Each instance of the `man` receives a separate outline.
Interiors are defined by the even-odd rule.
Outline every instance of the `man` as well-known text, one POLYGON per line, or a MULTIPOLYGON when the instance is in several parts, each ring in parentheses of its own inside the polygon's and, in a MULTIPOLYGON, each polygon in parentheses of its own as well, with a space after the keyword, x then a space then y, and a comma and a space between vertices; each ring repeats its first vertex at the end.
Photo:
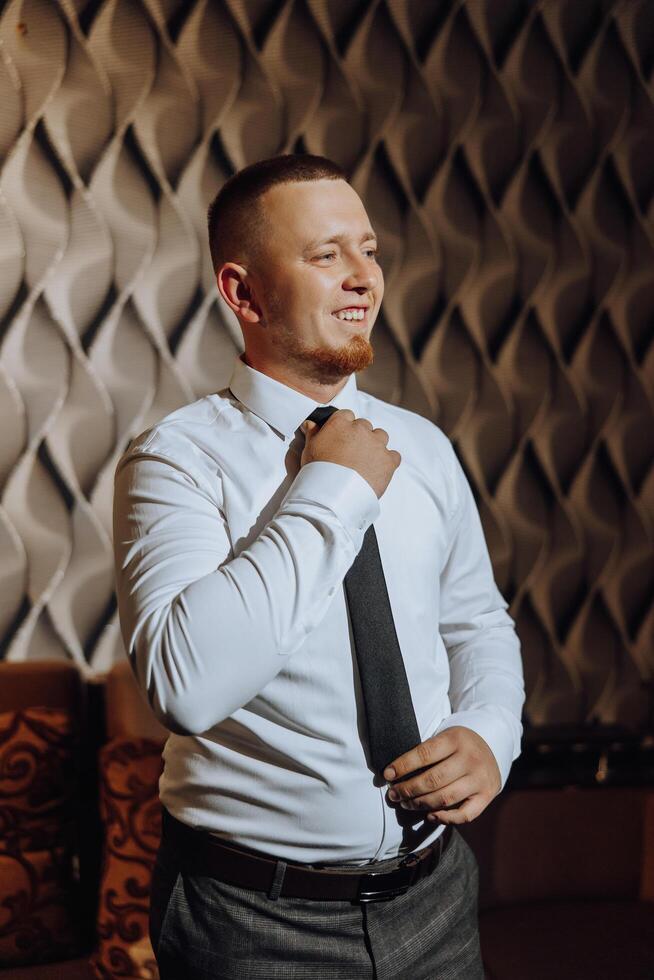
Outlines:
POLYGON ((160 787, 164 823, 151 894, 151 936, 163 980, 198 978, 483 978, 477 922, 478 867, 456 824, 475 819, 500 791, 520 750, 523 677, 518 638, 494 579, 474 498, 449 440, 433 422, 357 390, 355 375, 374 359, 370 336, 385 290, 374 231, 362 202, 336 163, 302 153, 264 160, 239 172, 224 185, 209 210, 209 236, 218 289, 241 325, 246 349, 236 361, 229 387, 175 411, 132 442, 116 469, 114 529, 118 602, 123 636, 137 679, 169 732, 160 787), (381 772, 375 770, 362 688, 364 640, 391 605, 392 621, 378 639, 380 661, 394 623, 412 708, 394 688, 380 705, 390 729, 409 708, 420 735, 381 772), (384 572, 364 599, 370 627, 354 638, 355 604, 345 590, 372 522, 384 572), (306 420, 318 409, 329 406, 328 419, 306 420))

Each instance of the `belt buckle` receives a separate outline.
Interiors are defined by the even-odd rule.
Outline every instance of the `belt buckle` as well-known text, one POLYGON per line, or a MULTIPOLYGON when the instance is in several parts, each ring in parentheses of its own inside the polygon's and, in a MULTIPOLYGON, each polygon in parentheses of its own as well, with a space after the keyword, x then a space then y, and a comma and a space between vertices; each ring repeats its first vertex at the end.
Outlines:
POLYGON ((410 882, 410 868, 399 868, 384 872, 380 871, 367 873, 361 876, 357 898, 357 902, 366 903, 380 901, 389 899, 404 893, 408 890, 410 882), (379 888, 372 888, 367 886, 374 884, 374 878, 383 878, 387 887, 379 888))

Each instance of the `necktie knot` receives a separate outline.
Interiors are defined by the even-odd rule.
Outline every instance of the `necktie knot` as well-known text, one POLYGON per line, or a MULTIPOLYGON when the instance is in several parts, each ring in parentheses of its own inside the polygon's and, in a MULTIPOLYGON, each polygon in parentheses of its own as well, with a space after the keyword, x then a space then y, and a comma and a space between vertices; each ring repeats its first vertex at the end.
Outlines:
POLYGON ((318 425, 322 425, 334 412, 338 410, 336 406, 328 405, 330 406, 320 406, 313 411, 306 419, 316 422, 318 425))

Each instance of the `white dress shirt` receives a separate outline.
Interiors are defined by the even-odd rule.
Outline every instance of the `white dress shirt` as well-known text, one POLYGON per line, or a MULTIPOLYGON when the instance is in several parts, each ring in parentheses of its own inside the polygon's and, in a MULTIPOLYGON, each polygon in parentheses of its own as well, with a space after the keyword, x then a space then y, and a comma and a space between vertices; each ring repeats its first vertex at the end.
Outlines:
POLYGON ((386 799, 387 788, 368 764, 365 714, 342 581, 374 522, 394 619, 422 741, 451 725, 465 725, 486 740, 497 761, 504 786, 512 761, 520 754, 524 685, 519 640, 495 581, 474 497, 448 437, 431 420, 358 390, 354 373, 329 405, 352 410, 389 434, 388 446, 403 457, 381 499, 358 471, 338 463, 315 461, 299 467, 304 438, 298 427, 320 403, 248 366, 239 356, 228 387, 182 407, 133 440, 115 470, 114 523, 117 596, 122 635, 138 681, 158 718, 169 730, 160 785, 161 802, 179 820, 240 844, 292 861, 329 864, 380 861, 425 846, 445 830, 416 811, 403 811, 386 799))

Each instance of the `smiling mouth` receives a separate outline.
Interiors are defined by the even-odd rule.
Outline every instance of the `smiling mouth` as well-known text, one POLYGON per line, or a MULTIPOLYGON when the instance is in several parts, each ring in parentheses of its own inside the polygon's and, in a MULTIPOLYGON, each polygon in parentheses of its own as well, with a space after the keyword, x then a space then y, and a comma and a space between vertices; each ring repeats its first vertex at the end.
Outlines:
POLYGON ((343 323, 361 325, 368 324, 368 319, 369 309, 365 308, 358 309, 358 315, 348 317, 340 316, 336 313, 332 313, 331 316, 336 319, 339 323, 343 323))

